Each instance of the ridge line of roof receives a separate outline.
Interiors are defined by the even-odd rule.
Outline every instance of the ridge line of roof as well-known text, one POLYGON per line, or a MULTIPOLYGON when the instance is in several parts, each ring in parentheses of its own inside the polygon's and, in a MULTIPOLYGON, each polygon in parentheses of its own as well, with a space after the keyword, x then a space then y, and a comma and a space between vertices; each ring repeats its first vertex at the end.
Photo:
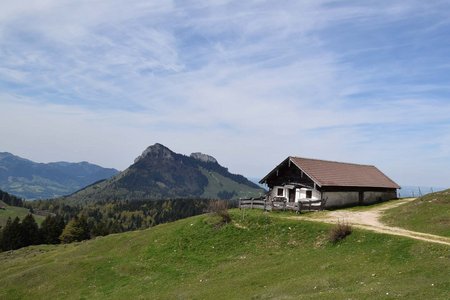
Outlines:
POLYGON ((377 168, 376 167, 375 165, 362 164, 352 163, 338 161, 328 160, 312 158, 301 157, 295 156, 288 156, 291 158, 303 159, 307 160, 311 160, 327 162, 337 163, 342 164, 353 165, 360 166, 373 167, 377 168))

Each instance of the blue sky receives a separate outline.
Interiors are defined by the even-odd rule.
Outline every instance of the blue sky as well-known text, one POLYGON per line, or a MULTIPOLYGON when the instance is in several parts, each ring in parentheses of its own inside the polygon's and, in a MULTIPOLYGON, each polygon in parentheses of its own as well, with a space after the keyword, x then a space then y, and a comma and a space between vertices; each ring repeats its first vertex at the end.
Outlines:
POLYGON ((450 20, 448 16, 450 5, 447 1, 133 1, 98 0, 92 1, 42 0, 38 1, 0 1, 0 149, 38 161, 90 161, 104 166, 124 169, 149 145, 160 142, 177 152, 187 154, 198 151, 211 154, 232 171, 252 177, 261 177, 284 158, 290 155, 372 164, 377 166, 400 184, 450 186, 450 20))

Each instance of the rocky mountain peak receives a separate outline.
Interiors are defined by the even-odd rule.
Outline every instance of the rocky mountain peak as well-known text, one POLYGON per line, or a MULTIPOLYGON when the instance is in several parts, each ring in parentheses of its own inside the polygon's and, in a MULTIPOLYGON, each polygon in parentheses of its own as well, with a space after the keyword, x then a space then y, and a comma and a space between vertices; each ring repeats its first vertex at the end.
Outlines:
POLYGON ((216 159, 213 157, 209 155, 201 153, 202 152, 197 152, 193 153, 189 156, 193 158, 201 161, 204 162, 218 163, 216 159))
POLYGON ((146 158, 147 157, 167 159, 173 159, 174 152, 173 152, 168 148, 161 144, 157 143, 153 144, 155 145, 150 146, 142 152, 142 154, 134 160, 135 163, 142 159, 146 158))

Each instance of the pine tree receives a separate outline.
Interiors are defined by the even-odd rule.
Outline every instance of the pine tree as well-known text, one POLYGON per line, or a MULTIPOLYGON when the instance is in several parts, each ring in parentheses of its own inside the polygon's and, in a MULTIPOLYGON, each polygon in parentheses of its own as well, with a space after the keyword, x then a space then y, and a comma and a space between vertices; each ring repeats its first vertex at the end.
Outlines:
POLYGON ((11 250, 12 249, 10 245, 11 245, 11 231, 12 221, 10 217, 9 217, 2 231, 2 233, 0 241, 0 249, 3 251, 11 250))
POLYGON ((39 229, 37 224, 32 214, 28 214, 22 221, 21 226, 21 231, 22 245, 24 246, 35 245, 40 243, 39 229))
POLYGON ((59 216, 52 216, 50 215, 42 222, 40 230, 40 235, 42 242, 42 243, 51 244, 56 244, 60 243, 60 242, 59 238, 62 233, 64 229, 65 225, 63 218, 59 216))
POLYGON ((12 222, 10 217, 7 221, 2 233, 1 248, 4 251, 17 249, 23 247, 24 243, 23 241, 23 237, 21 227, 20 220, 17 216, 12 222))

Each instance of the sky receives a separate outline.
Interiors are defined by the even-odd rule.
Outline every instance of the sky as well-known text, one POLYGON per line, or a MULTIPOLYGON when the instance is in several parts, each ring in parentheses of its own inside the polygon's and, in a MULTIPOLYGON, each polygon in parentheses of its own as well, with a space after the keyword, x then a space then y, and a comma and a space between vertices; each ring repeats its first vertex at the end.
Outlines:
POLYGON ((178 153, 187 154, 198 151, 212 155, 232 172, 259 179, 289 155, 375 165, 401 185, 450 186, 450 3, 446 1, 330 1, 326 0, 296 1, 198 1, 98 0, 94 1, 40 0, 0 0, 0 149, 39 162, 62 161, 86 161, 123 170, 148 146, 158 142, 178 153))

